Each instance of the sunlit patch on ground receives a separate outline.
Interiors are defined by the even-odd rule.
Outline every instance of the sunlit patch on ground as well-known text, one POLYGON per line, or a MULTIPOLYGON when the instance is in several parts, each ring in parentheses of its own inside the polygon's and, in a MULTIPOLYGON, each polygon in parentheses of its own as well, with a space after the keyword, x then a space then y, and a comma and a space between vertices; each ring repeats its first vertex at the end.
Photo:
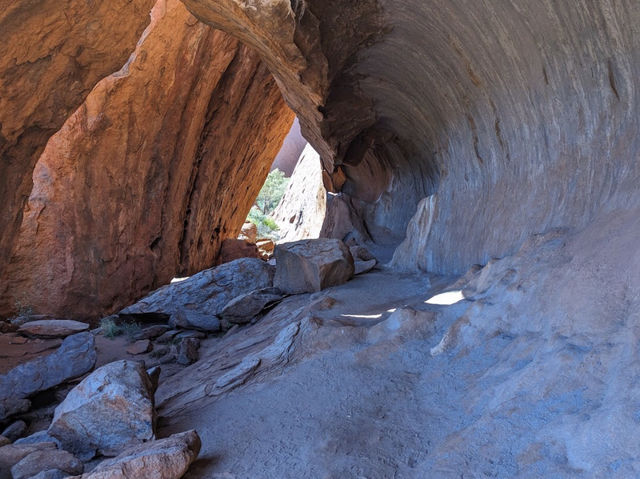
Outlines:
POLYGON ((438 294, 425 301, 426 304, 439 305, 451 305, 457 303, 462 300, 465 299, 464 296, 460 290, 456 290, 438 294))

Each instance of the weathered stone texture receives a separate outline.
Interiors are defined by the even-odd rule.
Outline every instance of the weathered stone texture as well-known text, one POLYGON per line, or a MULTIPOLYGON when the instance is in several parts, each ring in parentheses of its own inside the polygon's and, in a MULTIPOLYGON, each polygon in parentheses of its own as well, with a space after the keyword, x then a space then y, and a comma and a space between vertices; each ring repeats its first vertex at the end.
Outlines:
POLYGON ((191 274, 214 264, 223 239, 236 236, 294 117, 283 101, 276 84, 255 53, 232 38, 197 21, 178 0, 159 0, 152 13, 152 23, 125 68, 100 82, 86 100, 48 144, 35 169, 34 184, 8 271, 0 313, 9 311, 17 300, 37 311, 79 317, 95 316, 116 310, 176 276, 191 274))
POLYGON ((122 66, 127 60, 143 30, 149 22, 149 12, 155 0, 117 0, 106 2, 88 2, 81 0, 37 0, 0 0, 0 42, 2 49, 0 62, 0 168, 0 278, 9 258, 10 250, 21 221, 23 207, 32 185, 31 173, 50 136, 60 128, 70 113, 76 109, 99 80, 122 66))

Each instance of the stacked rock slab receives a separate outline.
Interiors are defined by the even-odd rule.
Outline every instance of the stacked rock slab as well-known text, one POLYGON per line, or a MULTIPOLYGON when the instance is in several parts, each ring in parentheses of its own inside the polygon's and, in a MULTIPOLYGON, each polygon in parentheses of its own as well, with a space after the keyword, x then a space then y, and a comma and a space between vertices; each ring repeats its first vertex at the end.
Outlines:
POLYGON ((293 121, 293 114, 285 104, 274 80, 256 53, 229 36, 197 21, 178 0, 159 0, 152 13, 152 22, 125 67, 100 82, 80 107, 49 142, 35 169, 33 186, 6 276, 0 287, 0 314, 10 314, 18 301, 46 314, 65 315, 80 319, 102 316, 130 304, 151 290, 177 276, 191 275, 215 263, 223 240, 236 236, 293 121))

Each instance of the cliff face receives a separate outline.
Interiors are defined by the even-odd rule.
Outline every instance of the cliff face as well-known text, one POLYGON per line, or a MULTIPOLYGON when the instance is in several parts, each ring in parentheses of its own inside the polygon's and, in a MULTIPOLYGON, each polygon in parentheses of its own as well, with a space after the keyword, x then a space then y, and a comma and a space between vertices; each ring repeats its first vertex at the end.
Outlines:
POLYGON ((323 159, 324 169, 337 180, 344 172, 347 182, 335 181, 330 187, 353 197, 372 237, 382 239, 402 233, 421 199, 433 196, 422 203, 407 240, 396 254, 395 265, 448 273, 464 271, 469 265, 513 252, 528 236, 557 226, 579 228, 587 225, 598 211, 626 208, 640 199, 635 185, 640 174, 639 100, 640 50, 640 4, 632 0, 596 0, 532 2, 523 0, 492 1, 420 0, 347 2, 314 0, 253 2, 249 6, 232 0, 185 0, 185 4, 202 20, 238 36, 260 52, 278 80, 287 99, 297 113, 304 133, 323 159))
POLYGON ((2 48, 0 61, 0 167, 0 278, 3 273, 16 232, 20 224, 22 209, 31 189, 31 172, 49 137, 59 129, 69 115, 76 109, 99 80, 122 66, 130 54, 148 22, 153 0, 116 0, 108 2, 87 2, 83 0, 37 0, 0 0, 0 41, 2 48))
POLYGON ((15 303, 27 304, 36 311, 77 317, 101 315, 122 307, 175 276, 195 273, 214 264, 222 239, 236 236, 293 120, 293 114, 284 103, 275 82, 255 52, 225 34, 198 22, 178 0, 159 0, 152 11, 152 21, 128 63, 121 70, 99 82, 83 104, 49 142, 36 167, 34 183, 7 273, 3 309, 8 312, 15 303))

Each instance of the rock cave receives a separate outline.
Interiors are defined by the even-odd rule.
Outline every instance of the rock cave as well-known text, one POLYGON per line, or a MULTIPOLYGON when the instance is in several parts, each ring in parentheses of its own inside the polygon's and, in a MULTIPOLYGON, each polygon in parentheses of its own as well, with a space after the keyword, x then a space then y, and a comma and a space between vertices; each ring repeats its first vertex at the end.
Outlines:
POLYGON ((0 202, 0 479, 393 478, 640 478, 640 123, 640 3, 636 0, 119 0, 110 2, 0 0, 0 202))

